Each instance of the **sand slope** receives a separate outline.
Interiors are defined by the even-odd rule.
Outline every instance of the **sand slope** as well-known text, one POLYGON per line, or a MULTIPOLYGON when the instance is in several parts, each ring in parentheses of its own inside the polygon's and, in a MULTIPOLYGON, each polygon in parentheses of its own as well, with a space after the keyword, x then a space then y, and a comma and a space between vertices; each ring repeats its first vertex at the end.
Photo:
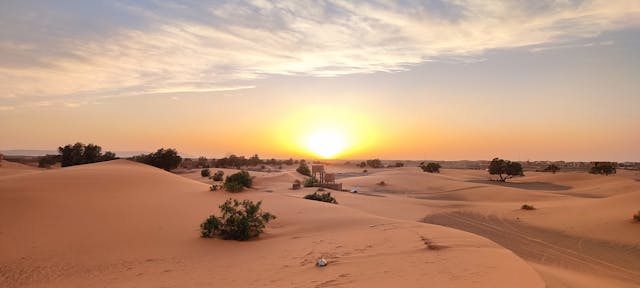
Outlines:
MULTIPOLYGON (((404 287, 543 287, 544 283, 531 267, 511 252, 479 236, 447 228, 378 215, 343 205, 334 205, 301 199, 301 195, 312 190, 294 192, 286 189, 295 174, 265 175, 257 179, 258 189, 237 194, 210 192, 206 184, 147 166, 123 160, 112 161, 0 178, 0 287, 192 287, 196 286, 267 287, 388 287, 393 285, 404 287), (197 229, 200 222, 230 196, 241 199, 264 200, 264 208, 279 217, 257 241, 241 242, 199 238, 197 229), (331 261, 329 266, 321 269, 314 266, 314 261, 321 256, 331 261), (266 189, 273 189, 273 193, 262 192, 266 189)), ((361 203, 382 197, 349 194, 361 203)))

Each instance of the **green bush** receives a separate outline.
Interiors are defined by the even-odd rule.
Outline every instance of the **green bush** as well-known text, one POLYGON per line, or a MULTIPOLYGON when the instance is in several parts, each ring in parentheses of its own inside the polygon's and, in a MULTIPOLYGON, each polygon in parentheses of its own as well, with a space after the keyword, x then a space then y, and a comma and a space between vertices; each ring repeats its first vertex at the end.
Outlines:
POLYGON ((254 203, 248 199, 241 202, 230 198, 219 206, 222 215, 218 217, 214 215, 209 216, 200 226, 201 237, 208 238, 218 235, 224 239, 244 241, 257 236, 262 233, 267 223, 272 220, 276 219, 276 216, 261 210, 261 201, 254 203))
POLYGON ((210 170, 207 168, 205 168, 201 170, 201 176, 204 177, 209 177, 210 175, 210 170))
POLYGON ((223 181, 224 171, 220 170, 216 171, 212 177, 212 180, 215 181, 223 181))
POLYGON ((438 163, 431 162, 425 165, 424 162, 422 162, 419 167, 424 171, 422 172, 436 173, 440 173, 440 171, 441 165, 438 163))
POLYGON ((337 204, 337 202, 334 197, 332 197, 330 192, 324 193, 318 193, 317 191, 312 194, 311 194, 304 196, 304 199, 319 201, 330 203, 337 204))
POLYGON ((312 177, 305 179, 303 185, 305 187, 312 187, 318 182, 316 178, 315 177, 312 177))
POLYGON ((225 189, 231 192, 237 192, 241 191, 244 187, 248 188, 252 187, 252 178, 247 171, 241 171, 226 177, 224 184, 225 189))

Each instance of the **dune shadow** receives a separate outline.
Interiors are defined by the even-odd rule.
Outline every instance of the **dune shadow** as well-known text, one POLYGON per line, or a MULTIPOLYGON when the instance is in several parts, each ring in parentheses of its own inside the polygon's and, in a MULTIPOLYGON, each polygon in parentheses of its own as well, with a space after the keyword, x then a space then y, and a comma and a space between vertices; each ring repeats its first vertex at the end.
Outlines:
POLYGON ((527 190, 536 190, 559 191, 565 191, 574 188, 570 186, 562 185, 546 182, 504 182, 485 180, 468 180, 467 182, 482 184, 489 184, 493 185, 513 188, 527 190))

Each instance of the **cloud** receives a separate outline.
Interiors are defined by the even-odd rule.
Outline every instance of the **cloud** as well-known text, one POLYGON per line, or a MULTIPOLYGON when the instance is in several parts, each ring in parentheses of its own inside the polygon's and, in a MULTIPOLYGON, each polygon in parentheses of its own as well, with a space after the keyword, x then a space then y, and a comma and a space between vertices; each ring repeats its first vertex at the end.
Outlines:
MULTIPOLYGON (((593 37, 603 32, 638 25, 640 21, 640 1, 516 1, 444 0, 418 1, 346 1, 341 0, 272 2, 255 0, 251 1, 217 1, 212 4, 193 3, 189 6, 175 2, 143 2, 137 5, 120 4, 102 8, 109 19, 98 19, 84 31, 74 25, 73 17, 90 20, 91 15, 69 15, 69 11, 50 6, 46 15, 55 21, 56 32, 50 31, 38 14, 5 20, 0 35, 0 75, 0 91, 23 98, 67 99, 74 98, 97 99, 135 95, 187 92, 215 92, 253 88, 252 81, 272 75, 304 75, 327 77, 361 73, 405 71, 413 65, 432 60, 475 62, 488 50, 522 47, 544 50, 553 47, 571 47, 573 41, 593 37), (27 32, 36 36, 24 38, 27 32), (61 15, 72 19, 63 21, 61 15), (26 33, 12 33, 13 29, 26 33)), ((83 7, 82 13, 98 13, 89 7, 83 7)))

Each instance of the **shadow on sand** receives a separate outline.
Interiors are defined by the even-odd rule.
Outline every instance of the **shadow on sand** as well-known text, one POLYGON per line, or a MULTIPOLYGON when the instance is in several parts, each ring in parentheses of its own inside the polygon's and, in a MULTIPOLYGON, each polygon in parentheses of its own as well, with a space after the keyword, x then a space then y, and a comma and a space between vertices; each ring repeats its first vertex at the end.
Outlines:
POLYGON ((565 191, 570 189, 574 187, 544 182, 523 182, 519 183, 509 182, 503 182, 487 180, 470 180, 466 182, 469 182, 481 184, 490 184, 500 186, 520 189, 527 190, 536 190, 557 191, 565 191))

